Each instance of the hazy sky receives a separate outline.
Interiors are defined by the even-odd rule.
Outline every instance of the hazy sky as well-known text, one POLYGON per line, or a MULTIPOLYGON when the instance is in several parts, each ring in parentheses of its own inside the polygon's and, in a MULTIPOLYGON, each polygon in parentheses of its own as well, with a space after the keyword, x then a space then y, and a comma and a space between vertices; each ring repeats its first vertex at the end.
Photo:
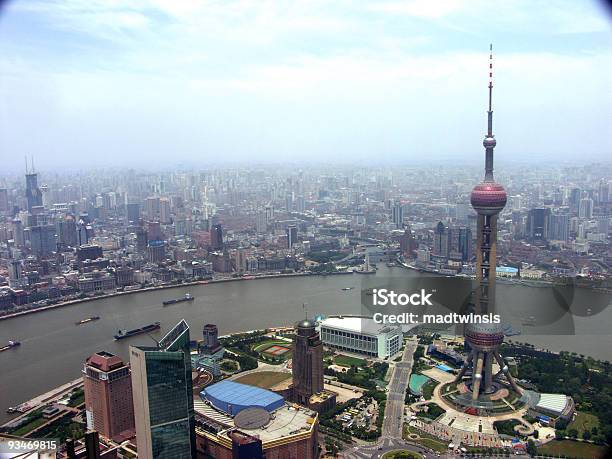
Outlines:
POLYGON ((483 160, 482 138, 486 125, 488 45, 494 43, 495 63, 494 111, 498 158, 603 159, 612 156, 612 19, 599 3, 586 0, 403 0, 311 0, 291 1, 271 0, 14 0, 4 4, 0 18, 0 167, 22 170, 24 154, 33 154, 39 168, 134 164, 154 165, 254 161, 409 162, 426 159, 483 160))

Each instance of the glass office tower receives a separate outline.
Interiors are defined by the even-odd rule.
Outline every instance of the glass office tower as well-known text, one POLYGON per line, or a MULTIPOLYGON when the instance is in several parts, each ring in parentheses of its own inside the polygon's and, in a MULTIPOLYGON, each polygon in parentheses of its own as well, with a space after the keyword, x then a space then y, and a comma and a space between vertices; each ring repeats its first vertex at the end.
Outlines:
POLYGON ((196 457, 195 424, 189 341, 189 326, 182 319, 171 331, 167 333, 155 347, 131 346, 130 350, 136 431, 139 458, 150 459, 187 459, 196 457))

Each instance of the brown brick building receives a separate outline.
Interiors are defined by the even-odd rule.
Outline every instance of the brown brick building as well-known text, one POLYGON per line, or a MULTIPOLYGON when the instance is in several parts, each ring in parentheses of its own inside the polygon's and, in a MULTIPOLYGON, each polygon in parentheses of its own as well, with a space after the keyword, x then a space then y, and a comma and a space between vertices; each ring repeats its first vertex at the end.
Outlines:
POLYGON ((113 438, 130 435, 134 430, 134 413, 132 395, 132 388, 129 365, 125 364, 121 358, 105 351, 100 351, 86 359, 83 370, 86 416, 88 429, 97 431, 102 435, 108 438, 113 438))

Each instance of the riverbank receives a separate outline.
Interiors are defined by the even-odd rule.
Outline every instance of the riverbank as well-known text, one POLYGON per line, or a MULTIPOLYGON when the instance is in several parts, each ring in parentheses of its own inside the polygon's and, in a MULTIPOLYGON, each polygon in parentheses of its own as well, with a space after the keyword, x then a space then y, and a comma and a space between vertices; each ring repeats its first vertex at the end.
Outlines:
POLYGON ((34 308, 7 314, 0 316, 0 321, 31 314, 92 301, 106 299, 119 296, 174 288, 231 282, 254 280, 281 278, 303 277, 353 274, 353 272, 347 271, 324 273, 301 272, 284 274, 280 273, 248 276, 242 277, 201 280, 186 282, 178 284, 166 284, 147 287, 127 291, 113 292, 103 294, 90 297, 81 298, 65 301, 51 305, 34 308))
MULTIPOLYGON (((538 288, 555 287, 565 287, 569 286, 587 289, 602 293, 612 293, 612 289, 605 287, 600 287, 593 285, 589 285, 583 281, 577 282, 575 278, 568 278, 567 282, 542 279, 530 279, 507 277, 497 276, 495 282, 500 283, 528 287, 538 288)), ((471 275, 444 273, 437 270, 423 268, 418 266, 406 263, 398 258, 395 262, 401 267, 421 273, 445 277, 458 277, 476 281, 476 275, 471 275)))

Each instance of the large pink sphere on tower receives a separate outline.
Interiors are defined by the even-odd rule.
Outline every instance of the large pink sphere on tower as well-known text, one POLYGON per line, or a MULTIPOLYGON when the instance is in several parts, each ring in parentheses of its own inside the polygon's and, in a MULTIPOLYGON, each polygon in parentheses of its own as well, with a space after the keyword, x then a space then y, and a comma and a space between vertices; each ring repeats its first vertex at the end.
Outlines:
POLYGON ((489 216, 498 214, 505 207, 507 200, 507 195, 503 186, 495 182, 484 181, 475 186, 471 194, 471 204, 478 214, 489 215, 489 216))

